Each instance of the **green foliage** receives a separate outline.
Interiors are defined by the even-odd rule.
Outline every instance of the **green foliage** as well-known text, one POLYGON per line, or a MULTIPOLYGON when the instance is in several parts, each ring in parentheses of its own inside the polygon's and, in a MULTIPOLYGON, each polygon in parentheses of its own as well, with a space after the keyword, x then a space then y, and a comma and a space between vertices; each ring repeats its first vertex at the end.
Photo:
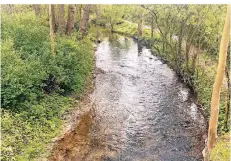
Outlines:
POLYGON ((20 52, 16 52, 13 48, 13 44, 10 40, 8 41, 3 41, 2 44, 2 61, 1 66, 2 70, 1 85, 1 99, 2 107, 6 107, 7 108, 12 107, 16 108, 18 107, 14 107, 20 103, 27 101, 33 101, 37 98, 36 97, 40 95, 40 85, 42 80, 46 78, 46 73, 43 69, 42 64, 40 61, 34 60, 35 61, 22 60, 20 57, 20 52))
POLYGON ((45 145, 50 142, 51 138, 57 136, 60 131, 61 117, 65 110, 71 107, 73 101, 67 94, 71 94, 78 97, 81 93, 84 87, 89 80, 92 71, 93 55, 93 46, 91 41, 87 37, 80 41, 76 41, 76 33, 71 36, 61 36, 55 35, 55 49, 56 55, 51 54, 49 42, 49 26, 44 17, 37 19, 34 14, 27 6, 16 6, 16 10, 28 8, 24 11, 8 13, 2 12, 2 46, 1 50, 2 56, 1 66, 2 70, 1 85, 1 89, 2 117, 1 121, 2 135, 2 156, 1 160, 32 160, 38 156, 46 152, 45 145))
POLYGON ((58 67, 63 69, 62 70, 58 75, 57 80, 62 88, 66 90, 66 89, 80 93, 82 90, 87 78, 88 78, 91 73, 92 68, 93 56, 93 49, 92 42, 87 38, 86 38, 81 41, 76 43, 76 42, 67 37, 66 38, 62 37, 57 37, 57 42, 56 51, 57 49, 56 63, 54 67, 58 67))
POLYGON ((61 116, 66 109, 70 107, 71 103, 71 99, 64 97, 56 95, 47 95, 42 101, 32 104, 30 103, 24 104, 26 111, 22 111, 19 113, 15 113, 8 110, 1 109, 1 120, 2 142, 2 153, 1 160, 5 161, 9 160, 31 160, 43 152, 45 152, 44 145, 50 142, 50 139, 58 135, 61 123, 61 116))
POLYGON ((137 33, 137 28, 136 24, 132 23, 124 22, 122 24, 118 25, 116 25, 114 30, 117 32, 132 35, 130 36, 135 36, 137 33))
POLYGON ((113 29, 114 31, 114 27, 117 23, 122 21, 122 18, 124 9, 124 5, 105 5, 104 8, 104 12, 103 12, 101 17, 103 17, 100 19, 104 19, 107 23, 108 22, 109 29, 110 27, 112 31, 113 29))
POLYGON ((22 14, 23 18, 16 14, 8 21, 7 17, 3 16, 3 24, 2 32, 3 30, 2 55, 2 65, 1 63, 2 70, 2 107, 11 108, 26 101, 34 101, 42 95, 44 89, 47 93, 58 90, 63 91, 75 91, 78 95, 82 90, 85 82, 91 71, 93 58, 92 53, 93 51, 92 44, 88 38, 78 42, 75 41, 74 36, 70 37, 64 37, 56 36, 56 56, 51 55, 49 47, 49 40, 47 27, 35 25, 39 21, 29 14, 22 14), (55 81, 50 82, 50 78, 55 81), (30 19, 30 23, 28 23, 28 19, 30 19))
POLYGON ((6 15, 3 11, 2 18, 2 40, 4 40, 10 38, 13 40, 14 44, 14 49, 18 51, 23 51, 22 55, 23 54, 32 54, 34 53, 39 54, 43 52, 47 52, 48 51, 43 51, 49 49, 49 34, 49 30, 48 26, 46 26, 37 19, 36 18, 33 12, 24 12, 20 14, 8 14, 6 15))

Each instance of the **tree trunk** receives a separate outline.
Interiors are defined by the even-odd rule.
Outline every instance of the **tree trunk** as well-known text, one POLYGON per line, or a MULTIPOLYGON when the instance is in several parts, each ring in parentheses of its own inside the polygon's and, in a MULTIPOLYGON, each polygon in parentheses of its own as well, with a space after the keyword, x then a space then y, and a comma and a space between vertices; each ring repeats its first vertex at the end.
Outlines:
POLYGON ((73 32, 74 28, 74 17, 75 9, 73 5, 68 5, 68 18, 66 26, 66 35, 69 35, 73 32))
POLYGON ((83 8, 82 3, 79 8, 79 21, 81 21, 82 13, 82 6, 83 8))
POLYGON ((37 18, 41 16, 40 15, 41 9, 39 4, 34 4, 32 5, 35 12, 35 14, 37 18))
POLYGON ((57 31, 57 27, 55 15, 55 6, 53 3, 51 6, 52 17, 52 21, 53 31, 56 32, 57 31))
POLYGON ((53 17, 52 6, 50 3, 49 8, 49 18, 50 32, 50 41, 51 51, 54 56, 55 54, 54 39, 54 35, 53 24, 53 17))
POLYGON ((192 58, 192 67, 191 70, 193 76, 195 72, 196 62, 198 54, 198 52, 194 53, 194 54, 192 58))
POLYGON ((138 37, 141 37, 142 35, 142 28, 143 18, 141 17, 143 17, 141 13, 138 25, 138 32, 137 33, 138 37))
POLYGON ((180 33, 178 37, 178 48, 176 57, 175 62, 175 63, 178 69, 179 66, 180 68, 181 62, 182 55, 181 57, 182 53, 181 55, 182 47, 182 33, 180 30, 180 33))
POLYGON ((95 5, 95 10, 96 16, 96 20, 98 20, 99 14, 98 7, 99 6, 95 5))
POLYGON ((219 55, 219 60, 217 70, 217 72, 213 88, 211 103, 211 109, 209 125, 208 136, 207 149, 208 147, 208 155, 210 151, 216 144, 217 131, 217 127, 219 110, 219 106, 220 92, 223 79, 225 70, 227 53, 228 45, 229 41, 230 27, 230 5, 228 5, 227 9, 227 13, 224 27, 222 37, 220 44, 219 55))
POLYGON ((61 5, 58 5, 59 10, 58 13, 58 18, 57 22, 58 20, 58 26, 57 24, 58 28, 58 32, 60 33, 64 33, 65 29, 65 21, 64 16, 65 18, 64 4, 59 4, 61 5))
POLYGON ((182 51, 182 46, 183 32, 184 22, 182 21, 180 25, 180 29, 178 34, 177 37, 178 35, 178 40, 177 45, 178 45, 176 54, 175 59, 175 65, 177 69, 178 70, 181 65, 182 51))
POLYGON ((83 16, 80 23, 80 35, 81 39, 85 34, 86 36, 88 22, 89 20, 90 9, 91 5, 89 4, 87 4, 84 10, 83 16))
POLYGON ((188 40, 186 40, 186 48, 185 52, 186 64, 186 71, 189 72, 189 54, 191 46, 191 42, 188 42, 188 40))
POLYGON ((95 24, 96 30, 96 38, 98 42, 99 40, 99 35, 98 24, 97 26, 99 17, 98 7, 96 4, 95 6, 96 20, 96 26, 95 24))
POLYGON ((153 38, 154 32, 154 22, 152 17, 151 24, 151 38, 153 38))
POLYGON ((227 104, 225 110, 224 126, 224 129, 228 131, 228 126, 229 126, 228 122, 230 110, 230 79, 228 67, 226 67, 225 70, 227 81, 228 89, 228 93, 227 104))

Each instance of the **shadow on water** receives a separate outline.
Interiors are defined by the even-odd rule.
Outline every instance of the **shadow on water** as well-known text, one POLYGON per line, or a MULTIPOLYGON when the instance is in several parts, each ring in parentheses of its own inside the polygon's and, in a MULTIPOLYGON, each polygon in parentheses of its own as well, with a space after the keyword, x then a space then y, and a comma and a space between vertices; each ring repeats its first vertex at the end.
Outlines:
POLYGON ((104 36, 102 43, 98 44, 97 51, 95 52, 96 60, 96 66, 100 72, 95 73, 95 89, 91 96, 91 102, 94 107, 88 112, 82 115, 75 129, 64 136, 53 149, 53 154, 49 160, 98 161, 96 160, 119 161, 193 161, 202 160, 202 156, 201 152, 203 148, 204 142, 203 136, 206 131, 205 120, 195 103, 189 89, 179 81, 174 71, 164 64, 156 57, 152 55, 150 50, 130 39, 115 34, 104 36))

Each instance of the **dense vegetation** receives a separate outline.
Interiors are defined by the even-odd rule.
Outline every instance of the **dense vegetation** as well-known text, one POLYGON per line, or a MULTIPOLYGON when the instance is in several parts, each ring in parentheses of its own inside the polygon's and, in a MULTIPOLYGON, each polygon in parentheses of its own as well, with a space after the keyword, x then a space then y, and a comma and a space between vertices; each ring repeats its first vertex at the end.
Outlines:
MULTIPOLYGON (((51 139, 59 134, 62 116, 65 111, 74 105, 74 100, 80 96, 92 73, 93 55, 93 49, 92 40, 98 40, 98 33, 92 33, 93 24, 106 28, 110 31, 125 34, 133 37, 141 43, 152 48, 153 52, 163 60, 178 73, 181 78, 189 85, 196 96, 197 102, 204 110, 207 116, 209 116, 211 97, 218 59, 219 45, 224 24, 226 11, 226 5, 51 5, 48 12, 48 5, 6 5, 2 7, 1 30, 1 51, 2 55, 1 62, 2 75, 1 80, 1 101, 2 107, 1 111, 2 145, 2 160, 31 160, 46 152, 45 145, 49 143, 51 139)), ((229 132, 229 108, 230 94, 229 90, 230 84, 230 69, 226 68, 226 76, 223 82, 220 103, 219 124, 218 129, 220 133, 229 132)), ((230 58, 227 58, 227 67, 230 63, 230 58)), ((224 157, 229 156, 225 150, 224 157)))
POLYGON ((1 99, 2 107, 1 111, 2 145, 2 156, 1 160, 30 160, 45 151, 44 145, 50 142, 51 138, 57 136, 59 132, 59 128, 61 124, 61 117, 65 110, 73 106, 74 99, 79 97, 90 77, 92 71, 93 55, 93 45, 87 36, 83 40, 76 41, 76 32, 69 36, 55 34, 55 49, 56 55, 52 55, 50 50, 49 35, 49 26, 46 12, 38 18, 36 16, 33 10, 27 5, 15 5, 12 10, 6 8, 2 13, 2 32, 1 45, 2 61, 1 66, 2 70, 1 89, 1 99), (67 95, 72 93, 72 98, 67 95))

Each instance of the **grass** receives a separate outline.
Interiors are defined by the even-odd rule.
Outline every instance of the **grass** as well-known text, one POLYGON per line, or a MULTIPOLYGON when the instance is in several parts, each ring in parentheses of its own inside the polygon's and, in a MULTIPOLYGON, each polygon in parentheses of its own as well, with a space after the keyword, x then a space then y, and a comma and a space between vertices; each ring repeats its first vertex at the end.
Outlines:
POLYGON ((230 133, 228 133, 220 137, 219 138, 216 145, 215 146, 211 151, 210 154, 210 158, 208 158, 212 161, 230 161, 230 154, 231 150, 230 139, 230 133))

